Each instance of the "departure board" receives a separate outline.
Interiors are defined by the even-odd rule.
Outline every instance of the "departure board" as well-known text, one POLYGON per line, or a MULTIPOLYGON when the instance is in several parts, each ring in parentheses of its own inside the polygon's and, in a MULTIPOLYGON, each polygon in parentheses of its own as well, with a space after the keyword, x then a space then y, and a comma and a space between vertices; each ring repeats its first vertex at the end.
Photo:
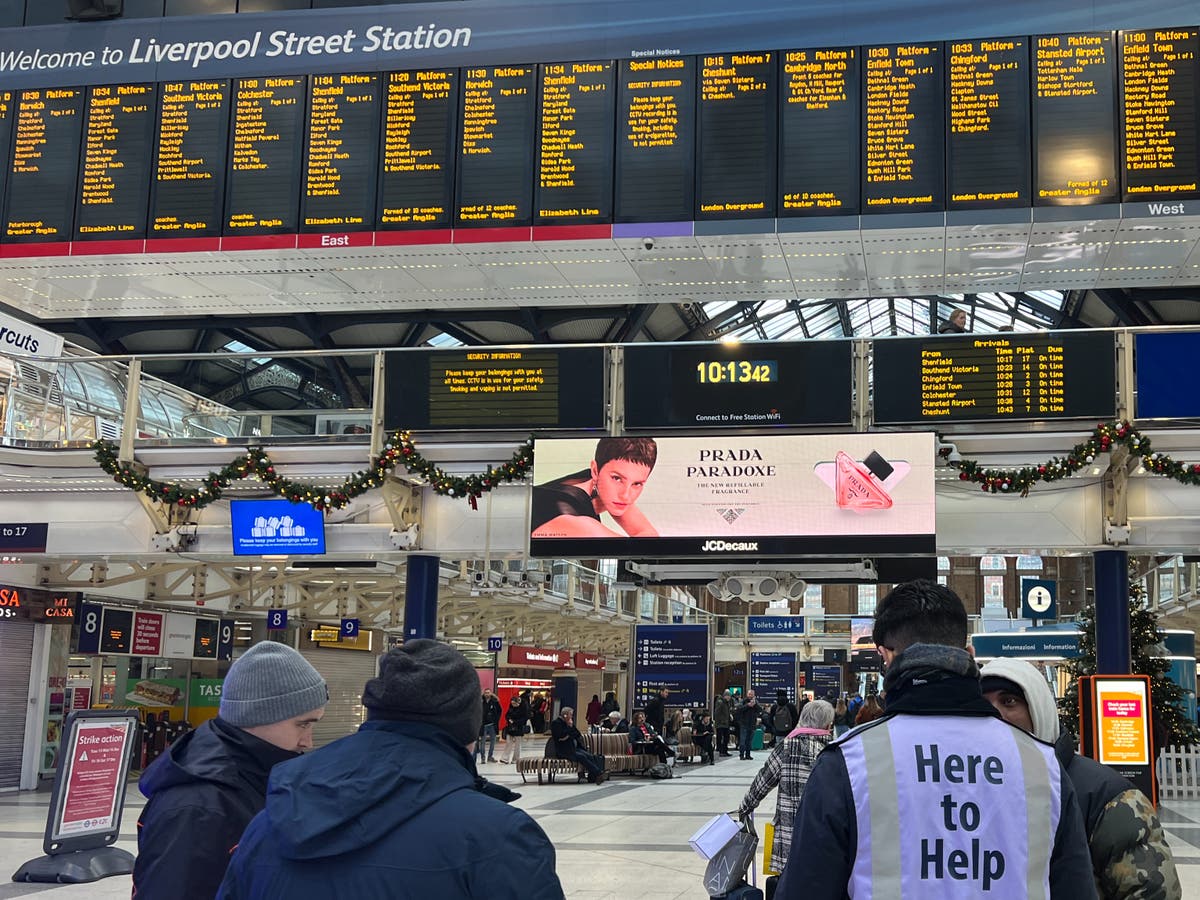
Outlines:
POLYGON ((75 240, 120 239, 140 239, 146 236, 152 152, 157 106, 157 86, 153 84, 124 84, 92 87, 87 93, 79 200, 75 220, 75 240))
POLYGON ((1034 38, 1033 103, 1035 205, 1078 205, 1116 202, 1119 197, 1116 128, 1115 64, 1112 32, 1039 36, 1034 38))
POLYGON ((1197 127, 1200 122, 1200 39, 1196 28, 1121 32, 1122 133, 1124 154, 1123 190, 1125 201, 1153 200, 1199 196, 1200 162, 1197 127))
POLYGON ((878 425, 934 421, 1065 418, 1111 418, 1115 413, 1115 348, 1113 332, 1072 332, 881 340, 874 343, 874 420, 878 425))
POLYGON ((667 57, 663 58, 626 60, 620 63, 617 121, 616 177, 614 222, 650 222, 691 221, 694 215, 695 107, 695 59, 691 57, 667 57))
POLYGON ((777 56, 770 52, 752 52, 701 56, 697 131, 696 220, 774 217, 776 208, 777 88, 777 56))
POLYGON ((948 109, 947 178, 950 209, 1029 207, 1031 186, 1029 78, 1028 42, 1025 38, 997 38, 948 43, 948 109))
POLYGON ((211 237, 221 235, 230 106, 230 83, 226 80, 212 80, 164 83, 160 91, 148 235, 152 238, 211 237))
POLYGON ((235 80, 230 159, 227 189, 225 233, 231 235, 259 235, 297 232, 300 196, 297 187, 301 182, 306 90, 306 76, 259 77, 235 80))
POLYGON ((304 165, 304 191, 301 208, 301 232, 370 230, 374 227, 379 148, 380 76, 375 72, 335 75, 313 75, 310 82, 304 165))
POLYGON ((733 345, 714 343, 628 345, 624 349, 625 423, 628 428, 682 427, 723 429, 807 425, 844 425, 850 422, 852 406, 851 369, 851 341, 756 342, 733 345))
POLYGON ((454 197, 455 165, 454 141, 458 98, 458 74, 456 69, 432 69, 386 73, 384 77, 385 88, 377 226, 379 230, 422 228, 449 228, 453 224, 452 207, 454 197))
POLYGON ((615 91, 614 63, 604 62, 550 63, 542 66, 539 75, 538 151, 535 208, 538 222, 542 224, 568 224, 608 222, 612 216, 615 91))
POLYGON ((7 185, 4 239, 10 243, 61 242, 71 240, 76 197, 85 93, 84 88, 53 88, 21 91, 17 96, 12 151, 7 185))
MULTIPOLYGON (((13 123, 16 117, 16 94, 11 91, 0 91, 0 147, 11 151, 12 141, 13 123)), ((7 183, 9 171, 7 167, 0 167, 0 197, 2 197, 7 183)))
POLYGON ((940 42, 866 47, 864 51, 865 65, 864 139, 865 155, 863 199, 866 211, 883 212, 940 210, 944 207, 945 189, 944 165, 945 155, 944 94, 942 48, 940 42))
POLYGON ((601 428, 604 423, 605 356, 603 348, 502 348, 492 347, 445 351, 390 352, 385 358, 385 428, 392 429, 438 428, 447 430, 496 429, 527 432, 531 427, 586 429, 601 428))
POLYGON ((860 160, 861 74, 858 48, 848 47, 783 52, 780 95, 779 206, 779 216, 854 215, 860 212, 861 180, 860 160))
POLYGON ((464 69, 463 76, 462 125, 458 168, 455 223, 461 227, 496 227, 529 226, 532 221, 532 207, 536 97, 536 67, 530 65, 464 69))

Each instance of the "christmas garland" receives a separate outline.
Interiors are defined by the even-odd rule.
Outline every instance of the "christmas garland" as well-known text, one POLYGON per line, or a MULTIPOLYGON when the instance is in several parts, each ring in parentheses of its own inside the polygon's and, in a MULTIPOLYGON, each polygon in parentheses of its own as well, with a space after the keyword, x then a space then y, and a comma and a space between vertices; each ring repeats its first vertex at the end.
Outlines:
POLYGON ((160 502, 181 507, 202 508, 219 499, 230 484, 252 477, 258 479, 276 495, 294 503, 305 502, 320 510, 340 509, 353 499, 382 484, 398 463, 409 473, 423 477, 436 493, 452 497, 464 497, 477 509, 477 498, 500 483, 524 479, 532 468, 533 448, 531 439, 522 444, 507 462, 467 476, 449 474, 419 453, 408 432, 398 431, 390 436, 380 456, 371 460, 370 468, 352 474, 337 488, 324 488, 288 479, 279 474, 266 451, 255 446, 218 470, 207 473, 197 488, 150 478, 137 467, 119 460, 117 446, 103 439, 93 441, 90 446, 100 467, 118 483, 160 502))
MULTIPOLYGON (((969 459, 947 463, 959 469, 960 480, 978 483, 982 490, 993 493, 1018 492, 1024 497, 1036 482, 1052 483, 1071 476, 1093 462, 1098 454, 1111 451, 1115 446, 1125 446, 1132 456, 1139 457, 1147 471, 1168 477, 1185 485, 1200 486, 1200 464, 1187 464, 1176 461, 1165 453, 1152 452, 1151 440, 1126 421, 1115 421, 1110 423, 1100 423, 1087 440, 1074 446, 1066 457, 1053 457, 1042 464, 1012 469, 997 469, 969 459)), ((945 459, 951 452, 951 448, 945 447, 939 452, 945 459)))

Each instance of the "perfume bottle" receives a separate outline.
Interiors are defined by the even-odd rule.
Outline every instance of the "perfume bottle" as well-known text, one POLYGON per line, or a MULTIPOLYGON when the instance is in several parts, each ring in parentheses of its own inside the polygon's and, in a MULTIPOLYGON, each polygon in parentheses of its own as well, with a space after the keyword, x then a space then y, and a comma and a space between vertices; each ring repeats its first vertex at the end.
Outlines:
POLYGON ((838 451, 835 458, 835 493, 836 503, 839 508, 856 510, 879 509, 890 509, 894 502, 883 488, 882 483, 893 473, 893 468, 878 452, 872 451, 861 464, 843 451, 838 451))

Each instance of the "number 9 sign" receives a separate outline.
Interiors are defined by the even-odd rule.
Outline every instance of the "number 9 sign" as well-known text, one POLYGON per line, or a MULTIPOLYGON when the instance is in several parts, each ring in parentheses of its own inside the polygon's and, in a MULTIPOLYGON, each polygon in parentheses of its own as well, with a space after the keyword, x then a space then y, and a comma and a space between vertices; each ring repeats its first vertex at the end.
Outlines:
POLYGON ((358 637, 360 630, 360 620, 356 618, 343 618, 341 621, 341 634, 343 638, 353 639, 358 637))

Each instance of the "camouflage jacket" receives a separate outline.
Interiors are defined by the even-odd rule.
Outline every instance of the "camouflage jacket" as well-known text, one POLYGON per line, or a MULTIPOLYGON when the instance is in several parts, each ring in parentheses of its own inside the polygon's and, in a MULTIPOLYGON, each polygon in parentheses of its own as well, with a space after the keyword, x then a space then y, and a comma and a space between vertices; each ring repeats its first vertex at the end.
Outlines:
POLYGON ((1056 751, 1076 790, 1087 832, 1097 891, 1102 900, 1131 900, 1138 897, 1147 900, 1180 900, 1182 893, 1172 854, 1154 809, 1147 798, 1128 781, 1094 760, 1074 753, 1074 739, 1064 732, 1056 744, 1056 751))

